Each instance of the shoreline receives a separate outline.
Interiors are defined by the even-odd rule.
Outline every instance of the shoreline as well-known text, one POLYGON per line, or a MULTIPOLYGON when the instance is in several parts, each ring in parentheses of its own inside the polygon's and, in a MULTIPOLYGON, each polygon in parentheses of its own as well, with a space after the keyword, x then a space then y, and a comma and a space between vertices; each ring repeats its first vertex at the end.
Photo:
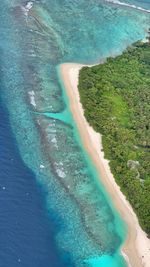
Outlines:
POLYGON ((75 121, 80 134, 83 145, 92 160, 98 171, 101 177, 101 181, 104 185, 112 200, 115 207, 120 214, 122 219, 126 222, 128 229, 128 233, 127 238, 122 246, 121 252, 129 266, 136 267, 149 267, 150 259, 150 239, 148 239, 145 232, 141 228, 138 222, 138 219, 131 206, 121 191, 114 178, 110 170, 109 161, 104 158, 104 153, 102 150, 102 139, 100 134, 94 131, 92 127, 89 125, 84 116, 84 111, 80 102, 80 98, 78 90, 78 81, 79 71, 84 65, 72 63, 66 63, 60 65, 60 73, 63 80, 67 95, 69 99, 69 104, 73 117, 75 121))

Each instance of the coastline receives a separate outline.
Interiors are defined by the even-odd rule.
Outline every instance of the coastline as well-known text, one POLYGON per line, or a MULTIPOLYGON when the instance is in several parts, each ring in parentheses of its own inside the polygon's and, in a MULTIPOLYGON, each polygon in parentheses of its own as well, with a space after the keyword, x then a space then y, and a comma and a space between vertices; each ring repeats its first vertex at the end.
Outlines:
POLYGON ((69 100, 71 112, 72 112, 73 116, 79 130, 83 145, 90 156, 100 174, 101 180, 113 201, 114 205, 127 225, 128 227, 128 235, 126 240, 122 247, 122 253, 129 266, 136 267, 149 267, 150 259, 150 239, 148 239, 145 232, 141 228, 138 222, 138 219, 131 206, 121 191, 114 178, 110 170, 109 163, 104 157, 104 153, 102 150, 101 134, 95 132, 91 126, 90 127, 84 116, 84 112, 82 106, 80 102, 80 98, 77 86, 78 84, 78 80, 79 70, 85 65, 69 63, 64 64, 60 65, 60 71, 65 87, 69 100))

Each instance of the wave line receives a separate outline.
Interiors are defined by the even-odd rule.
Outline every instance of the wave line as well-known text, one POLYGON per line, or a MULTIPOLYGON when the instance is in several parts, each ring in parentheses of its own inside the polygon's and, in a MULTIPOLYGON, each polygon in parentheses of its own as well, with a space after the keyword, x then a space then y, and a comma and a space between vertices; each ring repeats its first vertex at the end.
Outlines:
POLYGON ((104 0, 107 2, 118 5, 125 6, 131 8, 136 9, 140 11, 147 12, 145 13, 150 13, 150 10, 148 9, 147 9, 134 5, 123 2, 121 2, 118 0, 104 0))

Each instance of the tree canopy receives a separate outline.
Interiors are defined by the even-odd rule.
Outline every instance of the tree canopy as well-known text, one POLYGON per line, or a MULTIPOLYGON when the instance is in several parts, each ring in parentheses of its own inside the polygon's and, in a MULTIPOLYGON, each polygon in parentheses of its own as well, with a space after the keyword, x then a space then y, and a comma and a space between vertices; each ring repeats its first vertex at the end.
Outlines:
POLYGON ((93 128, 98 132, 102 134, 102 139, 105 156, 110 162, 111 170, 122 191, 130 202, 138 217, 141 226, 147 233, 150 237, 150 47, 149 43, 138 42, 127 48, 125 52, 115 58, 108 58, 105 63, 91 67, 85 67, 81 69, 79 76, 79 90, 81 102, 83 106, 86 119, 93 128))

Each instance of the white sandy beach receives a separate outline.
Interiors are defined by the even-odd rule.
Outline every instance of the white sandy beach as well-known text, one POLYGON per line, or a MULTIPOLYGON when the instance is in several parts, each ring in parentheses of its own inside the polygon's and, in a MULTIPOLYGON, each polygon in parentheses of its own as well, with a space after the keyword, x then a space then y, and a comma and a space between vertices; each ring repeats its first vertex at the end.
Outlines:
POLYGON ((128 235, 127 239, 122 248, 122 252, 127 261, 129 261, 129 266, 136 267, 150 267, 150 239, 147 238, 145 233, 144 233, 139 225, 137 218, 131 206, 121 191, 119 187, 116 183, 110 169, 108 161, 104 158, 104 154, 102 151, 101 136, 93 130, 93 128, 89 126, 84 116, 84 112, 80 100, 79 93, 77 88, 79 71, 83 66, 78 64, 67 63, 60 65, 61 73, 69 100, 70 100, 70 108, 73 114, 73 116, 79 130, 82 141, 85 148, 89 154, 100 174, 101 179, 107 191, 110 195, 116 208, 120 213, 122 218, 124 219, 127 224, 128 228, 128 235))

